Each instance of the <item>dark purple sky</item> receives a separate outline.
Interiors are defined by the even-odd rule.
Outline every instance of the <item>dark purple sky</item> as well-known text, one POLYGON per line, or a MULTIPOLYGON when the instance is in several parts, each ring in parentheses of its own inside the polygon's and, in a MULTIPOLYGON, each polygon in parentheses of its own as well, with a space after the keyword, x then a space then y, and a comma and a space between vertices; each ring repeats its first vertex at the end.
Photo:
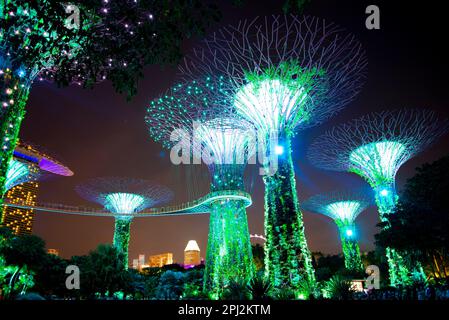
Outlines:
MULTIPOLYGON (((161 154, 162 148, 148 137, 144 121, 145 105, 176 81, 176 67, 147 67, 137 95, 129 104, 121 95, 115 94, 109 82, 102 83, 90 91, 75 87, 59 89, 50 84, 37 84, 33 87, 26 118, 20 135, 22 139, 42 146, 60 159, 76 173, 73 177, 55 179, 41 183, 39 201, 77 205, 93 205, 83 200, 74 192, 74 187, 90 178, 102 176, 119 176, 150 179, 167 186, 177 194, 171 204, 178 204, 187 200, 193 182, 179 178, 185 176, 169 162, 169 158, 161 154)), ((447 49, 443 48, 447 37, 442 8, 414 7, 410 1, 395 1, 396 8, 386 1, 374 1, 381 9, 381 30, 370 31, 365 28, 365 9, 371 2, 356 0, 313 0, 304 13, 334 21, 357 35, 366 48, 369 62, 367 81, 360 95, 341 113, 324 124, 298 134, 294 142, 294 161, 296 169, 299 199, 303 200, 313 194, 338 188, 364 186, 364 181, 352 174, 329 172, 313 168, 304 155, 311 140, 332 126, 373 111, 403 107, 422 107, 434 109, 444 117, 449 116, 448 110, 447 49)), ((190 238, 197 240, 204 257, 207 243, 208 215, 138 218, 131 227, 130 260, 142 252, 147 255, 173 251, 176 262, 182 262, 184 248, 190 238)), ((57 248, 64 257, 85 254, 99 244, 112 242, 113 218, 74 216, 40 212, 36 214, 33 232, 45 239, 48 248, 57 248)), ((307 237, 311 250, 334 254, 340 250, 337 228, 329 218, 305 211, 304 216, 307 237)), ((247 1, 242 8, 232 8, 223 0, 223 24, 236 23, 241 19, 281 12, 280 0, 262 1, 247 1)), ((449 151, 447 135, 432 147, 408 162, 400 170, 397 177, 399 189, 414 172, 414 168, 422 163, 435 160, 449 151)), ((263 233, 263 182, 256 176, 253 191, 253 206, 248 209, 250 233, 263 233)), ((377 212, 373 207, 360 215, 357 221, 360 230, 362 251, 373 247, 373 236, 376 232, 377 212)), ((191 40, 186 43, 186 51, 197 42, 191 40)))

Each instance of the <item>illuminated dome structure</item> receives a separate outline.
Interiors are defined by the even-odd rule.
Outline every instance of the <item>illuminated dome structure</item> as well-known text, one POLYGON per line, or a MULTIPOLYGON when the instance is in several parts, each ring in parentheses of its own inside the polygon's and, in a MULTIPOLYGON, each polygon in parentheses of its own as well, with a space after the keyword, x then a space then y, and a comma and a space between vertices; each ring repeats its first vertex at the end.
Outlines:
MULTIPOLYGON (((437 140, 448 129, 448 122, 439 120, 437 116, 433 111, 422 109, 402 109, 369 114, 346 124, 331 129, 312 143, 308 155, 311 163, 320 168, 337 171, 353 172, 360 176, 369 183, 375 194, 375 198, 381 221, 388 221, 388 215, 393 213, 398 199, 395 183, 396 173, 404 163, 437 140)), ((420 267, 409 268, 401 255, 391 248, 387 248, 387 256, 389 264, 390 282, 393 286, 409 284, 413 275, 411 269, 415 269, 414 275, 420 274, 420 267)))
POLYGON ((355 220, 361 212, 363 212, 372 202, 370 197, 363 191, 347 191, 337 191, 316 195, 310 198, 301 205, 303 209, 322 214, 332 218, 338 227, 344 256, 346 269, 352 271, 362 271, 362 265, 359 247, 357 241, 357 229, 355 224, 355 220))
POLYGON ((229 198, 213 201, 211 205, 209 233, 206 260, 204 287, 215 297, 229 281, 236 278, 249 280, 253 274, 252 256, 246 211, 244 185, 243 173, 249 158, 253 155, 254 131, 248 122, 225 113, 233 99, 223 88, 223 82, 219 80, 215 82, 208 77, 202 79, 174 86, 166 94, 151 102, 147 109, 146 122, 151 137, 171 150, 171 162, 195 165, 204 162, 208 166, 211 177, 211 194, 227 194, 229 198), (176 160, 182 151, 182 160, 176 160))
POLYGON ((361 88, 367 63, 361 44, 352 36, 336 25, 315 17, 274 16, 258 18, 221 29, 203 41, 201 46, 188 56, 181 68, 184 79, 197 79, 207 75, 226 78, 226 90, 233 93, 232 112, 253 124, 258 132, 265 140, 267 156, 264 164, 265 200, 266 272, 274 286, 279 287, 286 285, 296 289, 304 279, 314 286, 315 278, 311 256, 305 237, 302 214, 299 207, 292 156, 291 141, 297 132, 322 122, 336 113, 353 100, 361 88))
POLYGON ((6 207, 2 207, 3 200, 7 200, 8 204, 15 203, 19 203, 31 206, 35 204, 38 188, 38 181, 52 175, 65 176, 72 176, 73 172, 68 168, 41 150, 42 148, 21 142, 19 142, 15 149, 7 170, 3 193, 0 202, 0 206, 1 224, 11 229, 17 235, 31 234, 34 214, 33 209, 6 207))
POLYGON ((115 227, 114 231, 113 244, 123 256, 123 267, 128 269, 128 252, 130 233, 130 228, 133 218, 133 214, 153 206, 170 201, 173 195, 171 191, 167 188, 145 180, 111 177, 113 178, 99 178, 91 180, 83 185, 77 187, 76 190, 83 198, 103 205, 106 210, 114 214, 115 222, 115 227))

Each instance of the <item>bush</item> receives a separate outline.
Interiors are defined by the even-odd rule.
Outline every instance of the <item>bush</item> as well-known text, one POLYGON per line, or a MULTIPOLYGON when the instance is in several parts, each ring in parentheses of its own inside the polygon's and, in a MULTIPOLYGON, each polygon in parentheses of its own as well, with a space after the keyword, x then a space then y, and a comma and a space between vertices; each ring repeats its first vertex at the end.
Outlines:
POLYGON ((334 275, 330 280, 325 283, 324 289, 325 293, 325 297, 337 300, 348 300, 353 298, 354 291, 351 283, 348 279, 343 277, 339 275, 334 275))
POLYGON ((250 293, 248 287, 248 285, 246 281, 241 279, 234 279, 225 287, 222 293, 220 298, 223 300, 249 300, 250 298, 250 293))

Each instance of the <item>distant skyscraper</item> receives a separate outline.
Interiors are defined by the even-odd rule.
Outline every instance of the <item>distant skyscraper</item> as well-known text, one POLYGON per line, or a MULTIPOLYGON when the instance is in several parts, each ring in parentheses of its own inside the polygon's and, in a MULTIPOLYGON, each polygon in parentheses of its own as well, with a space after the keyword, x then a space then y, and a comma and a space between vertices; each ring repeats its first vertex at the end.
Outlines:
POLYGON ((201 263, 200 250, 199 246, 195 240, 190 240, 187 245, 184 251, 184 265, 187 266, 193 266, 198 265, 201 263))
POLYGON ((171 253, 162 253, 164 254, 153 255, 149 257, 149 267, 161 267, 165 265, 173 264, 173 254, 171 253))
POLYGON ((139 260, 137 259, 133 259, 133 261, 132 268, 138 270, 139 268, 139 260))

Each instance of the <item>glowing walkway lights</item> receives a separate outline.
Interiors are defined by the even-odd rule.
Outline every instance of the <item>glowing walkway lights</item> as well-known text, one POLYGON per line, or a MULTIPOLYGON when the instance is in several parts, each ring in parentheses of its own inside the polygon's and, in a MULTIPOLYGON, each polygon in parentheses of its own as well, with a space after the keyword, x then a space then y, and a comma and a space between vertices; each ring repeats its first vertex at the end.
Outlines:
POLYGON ((98 178, 92 180, 81 186, 77 186, 77 192, 84 198, 91 201, 99 203, 104 206, 104 208, 112 213, 115 219, 115 224, 113 240, 113 245, 117 248, 119 253, 122 254, 122 263, 124 268, 128 268, 128 251, 130 236, 130 227, 135 214, 151 206, 169 201, 172 197, 172 192, 166 188, 144 180, 117 178, 98 178))
POLYGON ((340 236, 345 262, 345 266, 347 270, 358 272, 363 270, 361 260, 359 247, 357 243, 357 237, 355 221, 359 214, 365 210, 372 202, 368 195, 361 191, 338 191, 317 195, 312 197, 305 202, 302 207, 307 210, 323 214, 333 219, 339 229, 340 236))
MULTIPOLYGON (((398 200, 395 184, 396 173, 405 162, 430 145, 448 129, 448 121, 439 121, 434 112, 425 109, 407 110, 403 109, 370 114, 330 130, 314 141, 309 151, 309 158, 312 164, 324 169, 353 172, 365 179, 370 185, 374 192, 376 202, 381 220, 388 222, 388 216, 394 213, 395 207, 398 200)), ((424 277, 422 268, 412 261, 408 263, 402 255, 390 248, 386 248, 386 252, 389 266, 390 283, 393 286, 410 284, 414 279, 424 277)))
POLYGON ((272 16, 241 22, 234 26, 223 28, 208 38, 186 58, 180 69, 186 79, 195 79, 204 75, 217 75, 229 80, 226 84, 226 90, 234 93, 232 111, 240 117, 252 123, 260 135, 264 137, 267 151, 267 159, 277 157, 278 166, 272 171, 271 160, 264 163, 267 174, 264 178, 265 188, 265 233, 267 238, 266 247, 266 273, 274 287, 288 286, 296 289, 304 280, 315 286, 315 278, 311 256, 305 236, 302 214, 299 207, 292 156, 291 142, 295 134, 299 131, 322 122, 340 110, 356 96, 363 82, 366 59, 360 44, 354 37, 335 25, 314 17, 272 16))

